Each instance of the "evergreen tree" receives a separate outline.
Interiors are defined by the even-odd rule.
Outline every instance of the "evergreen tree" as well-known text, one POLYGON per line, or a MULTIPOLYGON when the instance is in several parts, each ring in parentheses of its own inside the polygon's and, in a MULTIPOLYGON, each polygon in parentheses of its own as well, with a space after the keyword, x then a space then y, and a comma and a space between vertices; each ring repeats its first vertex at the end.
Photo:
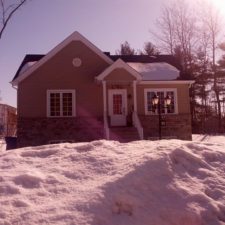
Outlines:
POLYGON ((134 55, 136 54, 135 49, 131 48, 130 44, 126 41, 120 45, 120 50, 119 48, 116 52, 117 55, 134 55))

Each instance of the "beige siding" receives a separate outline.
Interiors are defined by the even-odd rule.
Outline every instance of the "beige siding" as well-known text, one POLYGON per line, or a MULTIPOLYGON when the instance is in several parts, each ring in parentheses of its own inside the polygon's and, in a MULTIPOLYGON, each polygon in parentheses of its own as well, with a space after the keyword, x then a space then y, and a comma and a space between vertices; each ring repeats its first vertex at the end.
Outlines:
POLYGON ((76 112, 77 116, 102 116, 103 108, 102 86, 96 84, 94 78, 104 70, 108 66, 107 63, 87 47, 81 41, 73 41, 46 63, 19 84, 18 91, 18 113, 20 117, 46 117, 46 99, 47 101, 46 93, 48 89, 76 89, 76 104, 77 108, 76 112), (72 60, 78 56, 82 61, 82 65, 76 69, 72 64, 72 60))
POLYGON ((104 79, 107 81, 130 81, 135 80, 135 77, 129 73, 129 72, 124 69, 115 69, 104 79))
POLYGON ((178 107, 178 113, 181 114, 186 114, 190 113, 190 105, 189 92, 189 88, 188 84, 163 84, 156 84, 152 85, 148 84, 150 85, 137 85, 137 104, 138 112, 140 115, 144 115, 145 114, 144 95, 144 89, 153 88, 153 89, 164 88, 175 88, 177 89, 178 107))

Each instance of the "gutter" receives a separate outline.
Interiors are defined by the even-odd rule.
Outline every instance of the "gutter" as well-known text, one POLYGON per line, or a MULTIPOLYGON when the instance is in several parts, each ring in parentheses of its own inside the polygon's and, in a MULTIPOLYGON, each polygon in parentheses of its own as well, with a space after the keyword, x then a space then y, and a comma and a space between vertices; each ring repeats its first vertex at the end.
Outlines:
POLYGON ((12 80, 11 82, 8 82, 11 84, 12 88, 14 88, 15 90, 19 90, 17 89, 19 88, 14 85, 13 84, 12 80))

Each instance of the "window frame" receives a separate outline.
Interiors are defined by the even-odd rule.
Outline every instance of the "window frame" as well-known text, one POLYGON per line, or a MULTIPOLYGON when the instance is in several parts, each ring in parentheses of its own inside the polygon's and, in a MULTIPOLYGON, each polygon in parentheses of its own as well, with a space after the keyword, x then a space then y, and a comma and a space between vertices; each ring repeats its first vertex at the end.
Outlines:
POLYGON ((47 90, 47 117, 52 118, 57 118, 61 117, 66 118, 76 117, 76 91, 73 89, 56 89, 58 90, 50 89, 52 90, 47 90), (63 104, 62 97, 64 93, 72 93, 72 116, 64 116, 63 113, 63 104), (51 94, 56 94, 54 93, 59 93, 60 95, 60 115, 55 116, 51 116, 51 112, 50 97, 51 94))
POLYGON ((177 88, 145 88, 144 91, 144 104, 145 110, 144 108, 145 114, 146 115, 158 115, 158 112, 152 112, 148 111, 147 98, 147 93, 150 92, 156 92, 154 93, 160 92, 164 92, 164 97, 166 97, 165 93, 168 92, 174 92, 174 106, 175 108, 174 113, 168 113, 167 110, 164 114, 163 112, 162 115, 174 115, 178 114, 178 101, 177 92, 177 88))

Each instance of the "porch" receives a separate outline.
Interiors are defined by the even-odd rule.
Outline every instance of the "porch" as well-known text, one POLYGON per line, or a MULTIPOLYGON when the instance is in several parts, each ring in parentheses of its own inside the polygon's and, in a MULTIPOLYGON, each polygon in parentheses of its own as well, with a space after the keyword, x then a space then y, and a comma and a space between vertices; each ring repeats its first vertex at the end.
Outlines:
POLYGON ((104 132, 106 140, 119 139, 123 136, 123 140, 143 140, 143 128, 137 114, 137 84, 141 79, 141 75, 121 60, 117 60, 114 64, 101 73, 96 79, 98 83, 102 85, 103 95, 103 106, 104 128, 104 132))

